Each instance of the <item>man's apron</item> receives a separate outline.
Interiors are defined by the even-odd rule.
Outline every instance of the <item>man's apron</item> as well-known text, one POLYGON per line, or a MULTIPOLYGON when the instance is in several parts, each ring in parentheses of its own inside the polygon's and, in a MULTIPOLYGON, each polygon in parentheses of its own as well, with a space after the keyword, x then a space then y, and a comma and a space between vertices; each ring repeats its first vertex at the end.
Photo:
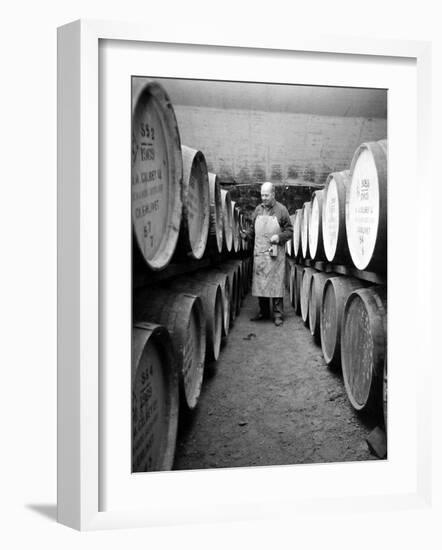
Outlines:
POLYGON ((270 239, 274 234, 279 235, 280 231, 280 226, 276 216, 264 215, 258 215, 255 221, 255 236, 252 295, 259 297, 283 297, 285 288, 285 247, 277 245, 278 257, 271 257, 269 251, 271 246, 270 239))

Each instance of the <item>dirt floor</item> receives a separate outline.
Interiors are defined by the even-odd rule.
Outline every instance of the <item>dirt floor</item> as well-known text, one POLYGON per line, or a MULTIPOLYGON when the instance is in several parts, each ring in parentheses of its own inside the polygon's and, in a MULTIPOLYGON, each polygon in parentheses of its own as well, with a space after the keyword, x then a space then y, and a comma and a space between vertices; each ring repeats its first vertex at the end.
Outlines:
POLYGON ((375 459, 366 442, 366 438, 376 425, 376 420, 362 418, 355 413, 347 399, 341 375, 331 372, 324 363, 320 346, 315 344, 308 330, 285 298, 285 324, 278 328, 270 321, 252 322, 248 319, 257 312, 257 300, 249 294, 244 301, 240 316, 236 319, 219 359, 206 373, 202 392, 197 409, 181 417, 174 469, 189 469, 353 461, 375 459))

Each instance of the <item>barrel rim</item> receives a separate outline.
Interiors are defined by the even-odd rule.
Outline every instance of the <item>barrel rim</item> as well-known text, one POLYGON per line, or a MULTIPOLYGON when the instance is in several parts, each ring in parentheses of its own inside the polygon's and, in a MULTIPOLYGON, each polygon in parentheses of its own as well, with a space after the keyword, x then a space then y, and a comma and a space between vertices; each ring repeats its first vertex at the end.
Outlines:
MULTIPOLYGON (((348 398, 351 404, 356 410, 360 411, 371 407, 375 398, 376 388, 376 384, 378 373, 374 372, 375 368, 370 373, 370 386, 365 403, 359 403, 355 398, 349 384, 348 375, 348 369, 344 357, 343 338, 346 318, 348 310, 355 299, 360 299, 367 311, 371 330, 376 336, 382 340, 386 351, 387 334, 386 331, 386 322, 387 312, 381 297, 377 291, 380 287, 372 286, 374 287, 363 288, 352 291, 347 298, 344 305, 341 323, 341 362, 344 384, 348 398), (371 297, 381 312, 383 323, 382 329, 376 326, 373 321, 372 311, 367 306, 369 297, 371 297)), ((372 361, 376 365, 380 363, 380 357, 375 356, 372 361)))
POLYGON ((206 325, 206 359, 212 359, 217 360, 219 356, 221 340, 221 336, 216 331, 216 315, 219 299, 221 299, 221 315, 223 318, 224 312, 224 305, 222 300, 221 287, 219 281, 199 280, 185 275, 172 280, 170 289, 174 292, 189 292, 199 297, 203 306, 203 310, 208 311, 204 314, 206 325))
POLYGON ((332 288, 335 299, 335 305, 337 301, 336 291, 332 280, 333 278, 332 276, 325 282, 321 304, 320 332, 321 336, 321 347, 324 359, 327 365, 331 365, 336 359, 336 355, 339 345, 338 339, 340 330, 340 327, 338 326, 337 307, 335 307, 336 320, 335 327, 336 332, 336 336, 334 340, 332 353, 329 354, 325 344, 329 341, 325 337, 325 331, 323 317, 324 319, 323 312, 325 299, 327 291, 329 286, 332 288))
MULTIPOLYGON (((156 341, 160 341, 159 354, 166 359, 169 366, 165 378, 168 389, 166 393, 170 402, 168 407, 168 425, 164 452, 161 465, 158 471, 172 470, 176 446, 178 426, 179 402, 179 388, 178 373, 175 367, 176 361, 174 350, 169 332, 166 327, 154 323, 146 322, 138 322, 133 324, 132 339, 135 339, 135 330, 144 331, 144 342, 141 347, 139 356, 137 358, 132 353, 132 369, 131 386, 133 385, 136 375, 136 371, 151 336, 156 341)), ((131 468, 133 472, 133 464, 131 468)))
MULTIPOLYGON (((184 401, 188 409, 193 409, 196 405, 201 389, 201 385, 204 372, 204 364, 206 348, 206 331, 203 307, 200 298, 196 295, 190 292, 184 291, 177 291, 169 288, 155 287, 150 287, 142 290, 140 294, 139 300, 143 299, 144 303, 147 303, 150 297, 155 297, 156 300, 163 299, 161 311, 159 312, 164 314, 163 320, 167 318, 167 308, 177 303, 177 300, 182 299, 182 306, 179 312, 190 321, 194 309, 197 317, 200 347, 203 346, 203 350, 200 349, 200 360, 198 360, 198 382, 195 390, 191 396, 185 389, 183 371, 184 351, 183 347, 189 338, 185 331, 188 327, 188 322, 174 325, 175 330, 171 334, 174 347, 179 365, 178 371, 180 391, 184 397, 184 401)), ((138 323, 150 318, 153 312, 144 306, 134 313, 135 321, 138 323)))
POLYGON ((322 211, 323 240, 324 254, 327 260, 332 263, 336 263, 338 261, 346 262, 351 260, 350 252, 348 248, 346 226, 346 213, 347 189, 351 182, 350 175, 350 169, 337 172, 332 172, 327 178, 324 188, 323 206, 322 211), (343 213, 339 210, 339 219, 341 219, 341 213, 342 215, 343 223, 338 225, 338 232, 333 255, 330 258, 324 239, 324 233, 326 209, 325 207, 327 203, 329 188, 333 179, 336 185, 338 197, 340 196, 343 200, 342 206, 339 202, 340 207, 343 209, 343 213))
POLYGON ((308 245, 310 253, 310 257, 314 260, 319 259, 324 256, 323 251, 323 243, 322 220, 322 213, 324 197, 324 191, 323 189, 317 190, 312 193, 311 200, 310 214, 308 222, 309 226, 308 231, 308 245), (318 228, 317 233, 315 246, 312 247, 313 236, 312 238, 312 215, 314 204, 318 204, 318 228))
POLYGON ((309 326, 311 335, 320 338, 320 326, 322 302, 326 283, 329 279, 334 277, 334 274, 317 271, 312 274, 310 281, 309 302, 309 326), (319 282, 319 288, 321 293, 316 302, 313 301, 313 288, 317 281, 323 281, 322 288, 319 282), (311 305, 314 306, 312 311, 311 305))
POLYGON ((188 409, 193 410, 197 406, 201 392, 204 374, 204 370, 206 351, 206 323, 203 305, 200 297, 189 293, 184 293, 193 299, 189 313, 189 324, 191 319, 191 315, 195 313, 197 328, 200 337, 198 340, 199 350, 197 362, 198 376, 192 389, 194 389, 190 395, 184 387, 184 393, 186 397, 186 402, 188 409))
POLYGON ((183 199, 183 172, 181 142, 178 124, 174 109, 169 96, 161 84, 154 80, 146 82, 144 86, 139 90, 133 107, 131 121, 132 128, 138 111, 142 106, 142 101, 147 102, 147 95, 151 96, 155 104, 161 106, 157 111, 162 124, 170 133, 172 139, 166 140, 169 160, 173 158, 173 162, 168 163, 169 173, 169 183, 173 182, 172 188, 176 191, 172 193, 173 199, 170 219, 160 243, 167 243, 169 246, 159 246, 161 252, 152 259, 146 258, 141 246, 132 221, 132 232, 134 240, 142 258, 151 270, 158 271, 165 269, 170 262, 177 246, 182 215, 183 199))
POLYGON ((387 220, 387 194, 388 172, 388 140, 384 139, 377 141, 371 141, 362 143, 356 150, 352 158, 350 169, 350 183, 346 191, 346 196, 345 221, 348 247, 351 259, 355 267, 360 270, 367 270, 380 267, 384 270, 383 262, 381 261, 382 249, 387 247, 387 226, 384 232, 379 239, 380 222, 384 219, 387 220), (348 207, 350 191, 353 179, 354 170, 358 159, 361 153, 366 150, 371 151, 378 176, 379 188, 379 212, 378 223, 374 240, 375 243, 371 257, 365 264, 356 265, 352 253, 351 246, 349 241, 348 226, 349 209, 348 207), (381 163, 381 158, 385 158, 385 168, 381 163), (385 142, 387 146, 380 145, 380 142, 385 142), (385 180, 385 185, 380 184, 385 180), (378 170, 382 167, 382 171, 378 170))
POLYGON ((224 243, 228 252, 232 252, 233 242, 232 220, 231 197, 230 193, 228 190, 221 188, 221 195, 222 205, 223 219, 224 239, 224 243))
POLYGON ((209 189, 211 192, 211 183, 213 180, 214 192, 214 203, 215 231, 216 240, 218 252, 221 253, 223 245, 223 223, 221 207, 221 189, 219 179, 217 174, 212 172, 208 172, 209 182, 209 189))
POLYGON ((301 230, 302 212, 302 208, 295 210, 295 219, 293 225, 293 253, 295 258, 299 258, 301 250, 300 242, 301 236, 301 230), (298 224, 299 231, 296 234, 295 229, 298 224))
POLYGON ((304 259, 308 259, 310 255, 308 237, 308 231, 311 203, 310 201, 306 201, 303 205, 301 221, 302 225, 301 226, 301 254, 304 259), (304 240, 303 238, 303 230, 304 224, 306 224, 306 235, 304 240), (304 217, 306 215, 308 221, 304 222, 304 217))
MULTIPOLYGON (((309 319, 308 315, 309 303, 309 291, 307 295, 303 294, 304 282, 304 277, 311 277, 316 270, 310 267, 305 267, 302 274, 301 287, 301 316, 304 323, 307 324, 308 319, 309 319), (307 296, 303 299, 303 296, 307 296)), ((308 283, 308 289, 310 292, 310 280, 308 283)))
POLYGON ((233 220, 232 227, 233 249, 235 253, 239 251, 239 214, 239 208, 236 203, 236 201, 231 200, 232 216, 232 222, 233 220))
POLYGON ((210 198, 209 181, 207 163, 204 155, 201 150, 190 147, 184 144, 181 146, 183 154, 186 150, 192 157, 189 171, 188 178, 184 178, 184 168, 183 169, 183 219, 185 227, 185 231, 192 256, 198 260, 202 258, 206 249, 209 234, 210 218, 210 198), (187 210, 186 199, 189 186, 189 181, 193 170, 197 163, 202 167, 202 171, 205 182, 200 185, 200 190, 203 189, 203 222, 197 243, 193 243, 191 238, 187 220, 187 210))

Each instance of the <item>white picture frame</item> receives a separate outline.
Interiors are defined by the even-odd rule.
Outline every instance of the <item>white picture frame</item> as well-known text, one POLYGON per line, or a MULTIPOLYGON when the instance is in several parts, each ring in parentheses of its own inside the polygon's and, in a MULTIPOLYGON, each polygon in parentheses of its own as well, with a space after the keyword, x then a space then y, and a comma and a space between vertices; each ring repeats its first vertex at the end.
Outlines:
MULTIPOLYGON (((343 493, 334 493, 332 485, 323 493, 320 485, 335 475, 337 480, 345 467, 350 480, 362 477, 357 465, 314 465, 317 486, 312 488, 310 497, 287 492, 287 485, 295 483, 294 467, 287 467, 155 474, 141 482, 150 484, 150 506, 128 505, 129 493, 118 503, 118 492, 110 507, 104 506, 101 487, 109 475, 112 482, 112 466, 103 468, 102 455, 109 449, 103 441, 103 416, 107 411, 102 405, 111 389, 102 386, 103 361, 107 358, 101 346, 103 326, 103 308, 109 298, 109 286, 119 281, 103 284, 103 270, 107 264, 103 259, 103 232, 108 226, 101 221, 115 205, 103 200, 100 184, 100 95, 100 48, 104 41, 125 45, 126 49, 142 45, 165 45, 175 51, 198 49, 199 55, 210 59, 215 47, 233 59, 247 53, 251 56, 278 55, 283 69, 291 54, 302 53, 311 61, 317 57, 324 67, 334 59, 361 61, 377 59, 392 64, 405 59, 415 66, 417 129, 412 135, 412 150, 418 166, 420 180, 429 185, 429 123, 431 116, 429 90, 431 45, 427 42, 375 40, 342 36, 310 38, 298 33, 296 37, 281 36, 278 42, 266 43, 265 37, 243 40, 239 37, 194 42, 184 29, 181 33, 148 30, 141 25, 98 21, 77 21, 60 28, 58 32, 58 522, 82 530, 144 526, 265 517, 289 517, 295 513, 309 513, 330 509, 351 510, 356 504, 363 510, 428 506, 431 498, 430 437, 429 422, 431 404, 424 387, 429 384, 431 361, 420 363, 420 377, 410 386, 404 386, 416 403, 408 413, 413 433, 412 458, 394 485, 381 492, 377 486, 371 491, 352 492, 352 481, 343 493), (185 493, 190 486, 198 487, 200 503, 192 501, 185 510, 181 498, 172 498, 171 491, 185 493), (227 486, 227 492, 219 495, 215 506, 208 506, 203 487, 209 483, 216 487, 227 486), (241 487, 240 492, 228 494, 229 488, 241 487), (262 488, 259 495, 254 489, 258 480, 262 488)), ((424 202, 415 207, 420 242, 427 243, 415 253, 423 260, 428 253, 431 238, 424 202)), ((411 313, 419 306, 430 312, 429 275, 418 268, 414 280, 421 280, 419 293, 411 297, 411 313)), ((390 444, 402 450, 406 435, 392 431, 390 444)), ((405 404, 398 399, 398 406, 388 413, 393 426, 405 404)), ((389 366, 389 387, 395 387, 394 367, 389 366)), ((390 143, 391 151, 389 162, 395 167, 395 145, 390 143)), ((382 474, 373 464, 370 476, 382 474)), ((431 317, 422 312, 420 322, 424 323, 431 317)), ((417 347, 422 350, 426 344, 424 338, 417 347)), ((308 476, 308 467, 303 466, 303 475, 308 476)), ((116 63, 115 59, 106 58, 106 63, 116 63)), ((392 277, 398 272, 393 269, 388 274, 392 277)), ((393 459, 387 467, 395 468, 393 459)))

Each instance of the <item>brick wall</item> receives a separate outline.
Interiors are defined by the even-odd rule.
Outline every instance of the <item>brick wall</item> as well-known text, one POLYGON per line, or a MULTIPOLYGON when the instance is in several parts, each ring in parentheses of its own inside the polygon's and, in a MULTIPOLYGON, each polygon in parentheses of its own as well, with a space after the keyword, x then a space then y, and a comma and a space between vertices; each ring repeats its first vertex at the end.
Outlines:
POLYGON ((349 168, 353 153, 362 142, 382 139, 387 136, 387 120, 382 118, 351 117, 225 109, 173 104, 178 121, 182 143, 201 150, 206 157, 209 170, 217 173, 223 183, 245 183, 262 182, 268 180, 278 183, 310 182, 322 185, 329 173, 349 168))

